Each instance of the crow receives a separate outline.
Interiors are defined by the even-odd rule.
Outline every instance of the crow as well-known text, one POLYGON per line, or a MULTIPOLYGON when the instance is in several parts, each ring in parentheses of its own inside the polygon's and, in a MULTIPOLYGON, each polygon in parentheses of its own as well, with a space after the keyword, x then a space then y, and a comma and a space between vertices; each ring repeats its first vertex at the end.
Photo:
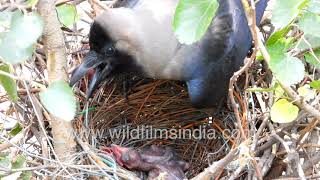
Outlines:
MULTIPOLYGON (((90 30, 89 37, 90 50, 82 63, 77 67, 73 73, 69 85, 73 85, 78 81, 90 70, 94 69, 95 72, 91 80, 87 93, 87 98, 91 97, 95 89, 108 78, 126 74, 135 74, 149 78, 175 80, 185 81, 188 87, 188 92, 192 105, 197 108, 210 108, 219 104, 227 97, 229 80, 235 71, 239 69, 248 53, 252 44, 252 38, 243 7, 240 0, 218 0, 219 4, 217 12, 204 36, 197 42, 190 45, 182 44, 178 41, 172 27, 173 19, 178 0, 124 0, 119 3, 113 8, 107 10, 95 18, 90 30)), ((256 4, 256 19, 258 24, 260 22, 268 2, 268 0, 259 0, 256 4)))

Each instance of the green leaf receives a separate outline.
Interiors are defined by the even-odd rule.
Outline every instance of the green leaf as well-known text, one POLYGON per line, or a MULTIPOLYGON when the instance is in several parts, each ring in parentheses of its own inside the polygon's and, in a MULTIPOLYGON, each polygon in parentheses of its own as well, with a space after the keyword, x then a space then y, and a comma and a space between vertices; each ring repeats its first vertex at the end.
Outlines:
POLYGON ((28 0, 26 1, 27 5, 27 6, 31 7, 36 5, 37 4, 39 0, 28 0))
POLYGON ((12 129, 10 132, 11 135, 14 136, 21 132, 22 128, 23 129, 19 123, 16 123, 16 124, 12 129))
POLYGON ((35 13, 31 13, 23 15, 21 12, 17 11, 13 14, 10 26, 10 31, 3 34, 2 39, 0 43, 0 56, 5 62, 13 64, 20 63, 24 61, 30 57, 35 48, 34 45, 41 34, 43 29, 43 23, 41 17, 35 13))
POLYGON ((217 0, 180 0, 175 12, 173 24, 174 31, 177 36, 178 40, 182 43, 191 44, 201 39, 207 30, 218 8, 218 4, 217 0))
POLYGON ((0 26, 2 26, 6 28, 9 28, 10 26, 12 15, 13 13, 12 12, 4 11, 2 12, 0 12, 0 26))
POLYGON ((22 15, 19 11, 13 15, 11 25, 11 32, 10 30, 11 35, 15 37, 16 43, 19 47, 22 47, 27 48, 34 44, 41 35, 43 30, 43 22, 41 18, 38 14, 32 12, 32 13, 22 15))
MULTIPOLYGON (((14 102, 16 102, 18 100, 17 89, 16 81, 13 79, 7 76, 3 75, 0 74, 0 83, 4 88, 8 94, 9 98, 14 102)), ((0 65, 0 71, 6 72, 7 73, 11 73, 9 65, 0 65)))
POLYGON ((286 54, 287 50, 292 46, 292 39, 287 39, 281 38, 283 39, 280 39, 275 43, 271 45, 267 46, 268 50, 269 54, 270 52, 271 59, 269 63, 269 67, 275 76, 277 80, 286 85, 292 85, 300 82, 304 77, 304 65, 298 58, 290 56, 286 54))
POLYGON ((258 50, 256 56, 256 60, 260 61, 264 60, 264 58, 260 50, 258 50))
POLYGON ((0 45, 0 59, 2 58, 4 62, 12 64, 22 63, 23 62, 32 56, 32 54, 36 47, 32 46, 26 48, 20 47, 16 44, 15 43, 15 38, 11 38, 7 36, 8 37, 5 37, 0 45), (6 46, 6 49, 4 49, 4 46, 6 46))
POLYGON ((310 87, 314 88, 312 89, 320 90, 320 80, 314 80, 316 81, 312 81, 310 84, 310 87))
POLYGON ((308 101, 315 98, 316 94, 315 90, 310 88, 310 86, 309 85, 305 85, 303 86, 298 88, 298 93, 300 97, 301 95, 304 99, 304 100, 308 101))
POLYGON ((21 179, 24 180, 30 180, 32 177, 32 172, 28 171, 23 171, 21 175, 20 176, 21 179))
POLYGON ((309 1, 307 11, 309 11, 313 13, 320 14, 320 0, 310 0, 310 3, 309 1))
POLYGON ((301 6, 307 0, 278 0, 276 1, 272 11, 272 16, 271 21, 273 25, 274 25, 276 29, 281 29, 289 24, 299 15, 301 6))
POLYGON ((304 70, 304 65, 298 58, 286 55, 282 57, 272 58, 270 62, 270 68, 278 80, 282 83, 289 86, 295 84, 296 84, 302 81, 304 77, 304 73, 305 69, 304 70))
POLYGON ((272 43, 268 44, 267 45, 267 49, 271 56, 276 56, 283 55, 292 47, 293 43, 293 38, 279 38, 281 39, 276 39, 278 40, 272 43))
POLYGON ((71 121, 74 117, 76 112, 76 100, 72 90, 68 84, 66 82, 62 81, 57 81, 52 83, 46 91, 40 93, 40 98, 42 102, 46 108, 49 112, 57 117, 67 121, 71 121))
POLYGON ((78 17, 77 11, 75 6, 70 4, 65 4, 61 5, 56 8, 57 10, 58 16, 60 21, 63 25, 68 27, 72 25, 78 20, 79 20, 79 15, 78 17))
POLYGON ((289 123, 293 121, 297 118, 299 110, 299 108, 286 100, 287 99, 281 99, 274 103, 271 109, 271 119, 273 122, 280 123, 289 123))
POLYGON ((24 155, 18 155, 15 159, 11 164, 12 164, 12 169, 14 169, 23 168, 25 165, 26 159, 24 155))
MULTIPOLYGON (((3 167, 9 167, 11 162, 10 163, 9 154, 7 153, 0 152, 0 166, 3 167)), ((0 173, 1 175, 1 171, 0 173)))
POLYGON ((316 14, 308 12, 305 12, 302 16, 298 23, 299 28, 306 34, 315 35, 313 36, 320 37, 320 16, 316 14))
POLYGON ((307 44, 303 39, 299 45, 298 43, 298 48, 304 50, 312 48, 319 48, 320 46, 320 37, 315 36, 313 35, 308 34, 304 35, 304 37, 309 44, 307 44), (310 43, 311 47, 309 45, 310 43))
POLYGON ((266 44, 269 45, 271 45, 275 43, 280 39, 285 37, 288 32, 290 31, 291 27, 290 25, 287 26, 273 33, 272 34, 268 39, 266 44))
POLYGON ((279 83, 276 83, 274 87, 275 91, 274 89, 274 95, 276 100, 283 97, 283 96, 285 92, 279 83))
POLYGON ((319 63, 320 57, 320 50, 316 50, 315 52, 314 50, 314 55, 319 59, 318 60, 317 59, 313 56, 311 52, 305 53, 305 58, 307 62, 313 65, 317 68, 320 68, 320 61, 319 63))

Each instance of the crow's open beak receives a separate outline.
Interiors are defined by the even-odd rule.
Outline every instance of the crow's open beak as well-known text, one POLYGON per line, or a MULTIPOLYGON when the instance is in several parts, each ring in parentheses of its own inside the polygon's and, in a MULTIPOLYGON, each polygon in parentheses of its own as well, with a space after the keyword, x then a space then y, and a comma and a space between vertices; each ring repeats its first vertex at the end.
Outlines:
POLYGON ((77 82, 84 76, 86 75, 88 71, 93 69, 96 71, 95 72, 92 78, 87 91, 87 100, 91 97, 93 93, 101 83, 104 79, 105 80, 110 73, 112 69, 109 62, 104 60, 100 58, 99 58, 98 54, 94 51, 89 51, 89 52, 84 59, 83 63, 78 66, 74 71, 70 79, 70 85, 72 86, 77 82))

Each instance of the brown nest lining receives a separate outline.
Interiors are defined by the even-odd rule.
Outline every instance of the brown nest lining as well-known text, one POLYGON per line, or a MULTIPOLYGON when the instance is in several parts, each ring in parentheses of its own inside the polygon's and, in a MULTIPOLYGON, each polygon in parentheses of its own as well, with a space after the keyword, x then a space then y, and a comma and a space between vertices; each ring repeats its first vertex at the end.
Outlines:
POLYGON ((99 90, 93 99, 88 104, 88 110, 91 107, 97 107, 88 113, 80 116, 77 122, 79 128, 89 129, 97 144, 104 146, 109 146, 112 144, 116 144, 128 147, 141 148, 153 144, 173 147, 180 157, 189 162, 191 166, 187 173, 188 177, 193 177, 202 171, 211 162, 221 159, 230 148, 232 144, 227 137, 223 136, 224 129, 233 129, 232 116, 226 116, 230 112, 226 112, 223 116, 228 117, 223 120, 213 118, 209 115, 214 112, 213 108, 210 113, 196 109, 191 106, 186 87, 183 83, 174 81, 156 80, 144 80, 139 81, 134 84, 127 99, 124 97, 118 82, 112 83, 99 90), (112 132, 121 132, 119 136, 115 138, 112 132))

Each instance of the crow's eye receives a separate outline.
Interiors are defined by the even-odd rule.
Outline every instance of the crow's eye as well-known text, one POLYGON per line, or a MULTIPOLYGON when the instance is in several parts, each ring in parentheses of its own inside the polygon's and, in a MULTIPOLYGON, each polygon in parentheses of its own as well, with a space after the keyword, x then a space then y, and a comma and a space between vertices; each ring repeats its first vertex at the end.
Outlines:
POLYGON ((111 46, 109 48, 108 46, 105 50, 105 55, 108 56, 113 56, 115 53, 115 48, 111 46))

